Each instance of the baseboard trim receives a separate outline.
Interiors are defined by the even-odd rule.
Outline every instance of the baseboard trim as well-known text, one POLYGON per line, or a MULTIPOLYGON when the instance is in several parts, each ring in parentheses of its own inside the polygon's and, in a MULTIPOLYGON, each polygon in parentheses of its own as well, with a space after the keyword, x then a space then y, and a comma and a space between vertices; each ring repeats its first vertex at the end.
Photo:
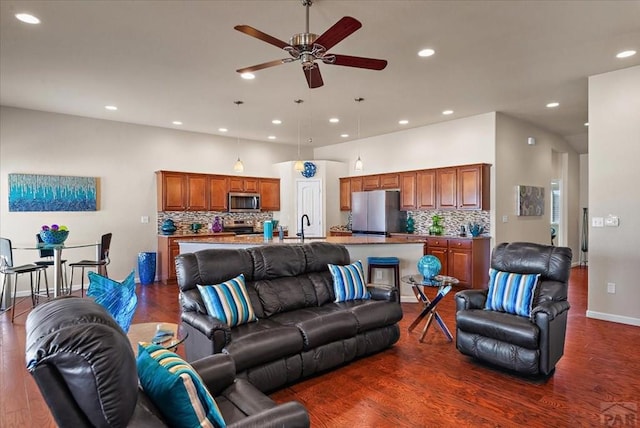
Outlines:
POLYGON ((625 324, 636 326, 640 326, 640 319, 618 315, 587 310, 586 315, 587 318, 592 318, 607 321, 625 324))

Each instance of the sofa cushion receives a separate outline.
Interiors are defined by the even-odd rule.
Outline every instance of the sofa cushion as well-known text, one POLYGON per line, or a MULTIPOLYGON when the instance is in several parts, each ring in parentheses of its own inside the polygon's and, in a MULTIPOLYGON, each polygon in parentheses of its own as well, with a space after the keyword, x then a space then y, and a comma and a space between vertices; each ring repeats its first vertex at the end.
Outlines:
POLYGON ((343 266, 328 264, 329 269, 333 277, 333 281, 335 297, 335 302, 339 302, 351 300, 364 299, 369 299, 370 295, 367 289, 361 260, 349 265, 343 266))
POLYGON ((256 317, 247 292, 244 281, 244 275, 241 274, 237 277, 219 284, 211 285, 197 285, 203 299, 209 315, 219 319, 227 324, 231 327, 249 322, 256 321, 256 317))
POLYGON ((265 317, 269 317, 276 314, 310 306, 317 306, 317 300, 315 290, 313 285, 306 275, 301 276, 276 278, 271 280, 257 280, 247 286, 254 289, 259 299, 265 317))
POLYGON ((204 385, 202 380, 195 370, 176 354, 158 345, 151 344, 147 345, 139 344, 137 361, 138 375, 142 387, 154 404, 173 427, 188 427, 205 426, 222 427, 227 426, 215 401, 204 385))
POLYGON ((491 311, 480 309, 472 309, 457 312, 456 317, 457 329, 463 331, 494 339, 530 349, 539 349, 539 327, 527 318, 503 312, 491 311))
POLYGON ((248 368, 283 357, 299 353, 303 348, 303 339, 301 334, 295 326, 285 326, 268 319, 261 319, 256 322, 242 325, 233 328, 231 341, 222 351, 232 356, 236 365, 236 371, 241 372, 248 368))
POLYGON ((358 333, 364 332, 385 326, 391 325, 400 321, 403 317, 403 313, 400 304, 394 304, 388 301, 370 300, 356 300, 352 301, 342 302, 330 304, 342 309, 350 311, 356 317, 358 328, 358 333))
POLYGON ((489 285, 485 309, 506 312, 526 317, 530 316, 534 293, 540 274, 527 274, 504 272, 491 268, 489 272, 489 285))
POLYGON ((319 307, 306 308, 279 314, 270 318, 274 321, 281 324, 294 326, 298 328, 304 340, 304 350, 311 349, 324 344, 351 337, 357 334, 357 321, 354 315, 350 311, 342 309, 330 304, 319 307))

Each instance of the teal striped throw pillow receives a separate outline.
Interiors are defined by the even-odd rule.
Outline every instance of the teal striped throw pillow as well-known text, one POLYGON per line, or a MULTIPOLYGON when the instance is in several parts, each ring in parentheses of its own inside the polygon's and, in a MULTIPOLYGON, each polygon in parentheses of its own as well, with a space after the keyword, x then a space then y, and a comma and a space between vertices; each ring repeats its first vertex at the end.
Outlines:
POLYGON ((329 269, 332 275, 333 279, 334 292, 336 297, 335 302, 339 302, 362 299, 370 299, 370 293, 368 292, 364 278, 362 262, 358 261, 349 265, 343 266, 328 264, 329 269))
POLYGON ((485 309, 510 313, 522 316, 529 317, 531 312, 533 298, 540 274, 519 274, 499 271, 491 268, 488 275, 490 275, 488 293, 485 305, 485 309))
POLYGON ((255 321, 257 320, 246 289, 244 275, 240 275, 232 279, 219 284, 211 285, 197 285, 202 297, 209 315, 219 319, 231 327, 255 321))
POLYGON ((137 367, 138 375, 142 388, 172 427, 183 428, 204 427, 219 428, 227 426, 214 399, 204 385, 202 380, 195 370, 176 354, 158 345, 141 343, 138 348, 137 367))

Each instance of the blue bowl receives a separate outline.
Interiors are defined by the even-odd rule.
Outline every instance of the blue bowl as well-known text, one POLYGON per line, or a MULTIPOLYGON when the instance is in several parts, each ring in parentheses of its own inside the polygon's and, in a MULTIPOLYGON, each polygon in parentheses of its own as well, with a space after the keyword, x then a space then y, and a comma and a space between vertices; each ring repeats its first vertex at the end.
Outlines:
POLYGON ((50 230, 44 230, 39 233, 42 240, 45 244, 62 244, 67 239, 69 232, 68 230, 56 230, 58 231, 50 230))

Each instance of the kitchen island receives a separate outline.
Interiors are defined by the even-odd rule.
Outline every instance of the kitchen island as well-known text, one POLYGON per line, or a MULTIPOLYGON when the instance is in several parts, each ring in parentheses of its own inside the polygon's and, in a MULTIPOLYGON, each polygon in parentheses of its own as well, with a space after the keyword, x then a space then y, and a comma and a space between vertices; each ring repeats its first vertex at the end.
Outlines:
MULTIPOLYGON (((320 238, 306 238, 304 242, 308 243, 318 241, 344 245, 348 250, 352 261, 362 260, 365 276, 368 269, 367 257, 386 257, 391 256, 398 257, 400 261, 400 276, 414 274, 417 270, 416 264, 422 255, 424 242, 416 241, 409 241, 405 238, 374 236, 331 236, 320 238)), ((247 248, 265 245, 281 245, 300 244, 301 240, 292 236, 281 241, 276 239, 265 242, 263 237, 238 235, 240 236, 228 236, 192 238, 185 240, 178 240, 181 253, 190 253, 206 249, 217 248, 247 248)), ((393 279, 387 270, 375 270, 375 276, 369 280, 374 283, 393 284, 393 279)), ((401 283, 401 301, 416 302, 415 298, 409 285, 401 283)))

